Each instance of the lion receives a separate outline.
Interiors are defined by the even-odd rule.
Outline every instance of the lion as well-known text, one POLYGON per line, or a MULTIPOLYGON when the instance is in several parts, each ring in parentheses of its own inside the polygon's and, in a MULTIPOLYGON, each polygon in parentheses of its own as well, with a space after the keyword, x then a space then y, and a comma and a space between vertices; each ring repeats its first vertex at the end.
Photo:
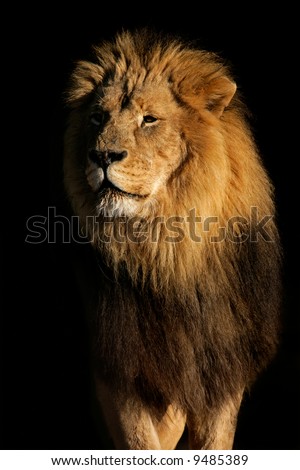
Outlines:
POLYGON ((91 335, 91 358, 97 398, 116 449, 176 449, 183 434, 188 436, 189 449, 232 449, 240 407, 245 395, 276 354, 280 335, 281 248, 276 221, 274 188, 257 148, 247 111, 229 67, 222 58, 182 39, 143 29, 120 32, 111 40, 94 47, 92 61, 80 61, 74 66, 66 96, 69 112, 64 141, 64 182, 70 205, 91 245, 91 258, 81 266, 91 335))

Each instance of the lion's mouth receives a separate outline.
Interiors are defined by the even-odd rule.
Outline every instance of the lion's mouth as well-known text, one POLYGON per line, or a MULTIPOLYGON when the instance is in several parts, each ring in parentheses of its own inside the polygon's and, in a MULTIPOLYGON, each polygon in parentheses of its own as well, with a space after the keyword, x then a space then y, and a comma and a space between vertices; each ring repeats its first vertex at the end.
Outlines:
POLYGON ((147 197, 147 195, 141 195, 127 192, 119 188, 112 183, 106 178, 105 178, 101 185, 101 186, 98 191, 98 195, 101 197, 103 196, 110 195, 113 197, 121 196, 138 199, 143 199, 147 197))

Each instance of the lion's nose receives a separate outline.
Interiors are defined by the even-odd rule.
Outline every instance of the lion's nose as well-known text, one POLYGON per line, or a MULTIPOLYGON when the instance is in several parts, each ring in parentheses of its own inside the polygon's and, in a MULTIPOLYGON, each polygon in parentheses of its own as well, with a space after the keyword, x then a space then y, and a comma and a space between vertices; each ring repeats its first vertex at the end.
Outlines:
POLYGON ((94 149, 89 151, 89 157, 93 162, 97 164, 104 169, 105 169, 112 163, 116 161, 120 161, 126 157, 127 155, 127 151, 125 150, 119 152, 113 151, 107 150, 109 151, 102 151, 94 149))

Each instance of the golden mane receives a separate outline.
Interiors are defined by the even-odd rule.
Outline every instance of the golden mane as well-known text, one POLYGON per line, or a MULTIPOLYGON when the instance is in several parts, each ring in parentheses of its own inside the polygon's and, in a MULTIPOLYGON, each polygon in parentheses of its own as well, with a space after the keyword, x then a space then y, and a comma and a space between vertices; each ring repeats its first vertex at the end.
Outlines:
MULTIPOLYGON (((181 125, 185 148, 184 160, 168 180, 164 201, 153 199, 134 214, 141 222, 141 231, 146 223, 147 239, 139 243, 137 238, 128 237, 123 217, 115 217, 113 226, 106 226, 106 237, 102 233, 101 216, 97 225, 92 218, 88 231, 93 244, 103 251, 117 273, 119 264, 125 264, 133 280, 150 280, 155 289, 164 289, 170 284, 178 288, 180 283, 184 289, 189 286, 193 289, 202 272, 206 270, 207 249, 211 256, 220 256, 225 244, 210 241, 223 231, 229 219, 240 216, 250 223, 251 207, 257 208, 259 216, 273 215, 272 186, 262 166, 245 115, 245 109, 236 95, 219 120, 218 113, 212 113, 211 109, 219 107, 232 79, 228 70, 216 55, 182 45, 179 41, 146 36, 142 32, 134 36, 126 32, 117 36, 115 41, 95 48, 95 63, 80 62, 72 77, 72 84, 68 94, 68 102, 73 110, 70 132, 67 136, 66 153, 77 153, 80 145, 73 135, 76 130, 77 111, 84 107, 99 84, 111 77, 116 81, 126 75, 130 88, 136 86, 144 80, 159 76, 162 81, 168 81, 176 98, 187 111, 188 117, 181 125), (197 235, 202 238, 200 243, 190 238, 188 216, 194 208, 196 217, 206 220, 214 218, 207 231, 197 223, 197 235), (181 243, 165 243, 172 235, 166 226, 166 221, 175 217, 184 219, 180 226, 184 233, 181 243), (118 223, 121 237, 127 243, 120 243, 113 234, 118 223), (102 238, 109 239, 111 243, 101 243, 102 238), (158 223, 163 215, 165 223, 158 223)), ((87 224, 86 217, 94 213, 88 208, 80 208, 84 186, 79 175, 73 174, 78 170, 66 158, 66 185, 75 209, 82 216, 84 228, 87 224)), ((270 238, 275 238, 273 224, 269 224, 270 238)), ((241 227, 236 224, 235 229, 240 232, 241 227)))

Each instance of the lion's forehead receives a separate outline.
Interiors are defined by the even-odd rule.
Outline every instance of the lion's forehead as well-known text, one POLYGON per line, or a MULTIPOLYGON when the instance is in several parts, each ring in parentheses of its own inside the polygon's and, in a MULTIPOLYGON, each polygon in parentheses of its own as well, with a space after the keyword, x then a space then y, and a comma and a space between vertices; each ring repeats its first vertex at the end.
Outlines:
POLYGON ((169 84, 167 80, 163 80, 145 79, 141 81, 137 79, 133 81, 132 77, 125 77, 120 80, 112 81, 104 86, 101 84, 96 94, 96 101, 100 104, 102 108, 108 111, 127 108, 138 111, 145 112, 149 112, 153 111, 163 114, 172 108, 176 107, 176 100, 169 84))

